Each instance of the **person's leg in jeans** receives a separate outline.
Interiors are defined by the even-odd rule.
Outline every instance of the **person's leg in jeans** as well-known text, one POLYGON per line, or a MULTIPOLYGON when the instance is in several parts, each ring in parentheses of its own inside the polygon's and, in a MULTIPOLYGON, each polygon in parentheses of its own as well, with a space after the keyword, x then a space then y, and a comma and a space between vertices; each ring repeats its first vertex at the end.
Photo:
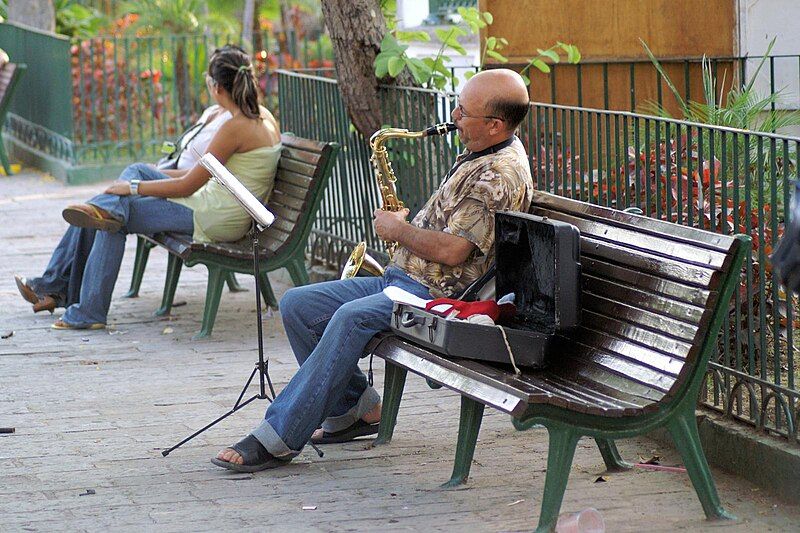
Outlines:
MULTIPOLYGON (((357 408, 352 414, 357 419, 359 410, 369 410, 380 400, 376 396, 371 403, 362 399, 370 394, 365 378, 360 384, 360 390, 344 391, 360 380, 353 378, 358 369, 358 362, 367 343, 378 332, 389 328, 393 302, 379 291, 389 285, 396 285, 420 297, 429 297, 428 289, 411 279, 398 269, 390 268, 385 276, 368 281, 352 280, 353 283, 337 282, 326 284, 325 295, 330 301, 346 301, 333 312, 322 335, 293 378, 268 408, 263 422, 250 433, 275 457, 290 459, 300 451, 320 422, 336 408, 347 411, 357 408), (346 404, 339 401, 351 392, 357 397, 346 404), (371 293, 358 299, 352 300, 352 290, 360 290, 359 294, 371 293)), ((295 323, 287 327, 291 343, 303 353, 314 343, 319 332, 318 326, 307 326, 315 321, 323 322, 331 307, 316 313, 318 300, 326 302, 318 296, 314 301, 305 301, 304 308, 315 316, 304 325, 295 323)), ((218 458, 231 462, 240 462, 241 458, 232 449, 225 449, 218 458)))
POLYGON ((81 282, 86 261, 94 241, 96 229, 69 226, 53 253, 47 267, 41 277, 28 278, 27 283, 40 298, 49 296, 55 299, 57 307, 66 307, 78 301, 81 282))
POLYGON ((193 218, 191 209, 162 198, 100 194, 88 202, 105 210, 124 222, 122 230, 117 232, 98 231, 86 264, 79 301, 68 308, 63 317, 63 321, 70 325, 83 327, 98 323, 106 323, 111 298, 124 252, 126 233, 155 233, 165 231, 172 231, 189 234, 193 233, 193 218))
MULTIPOLYGON (((58 307, 67 307, 78 302, 81 288, 85 265, 93 245, 96 230, 89 228, 82 228, 70 226, 55 249, 44 273, 39 277, 26 279, 27 283, 40 298, 50 296, 54 298, 58 307)), ((147 164, 137 163, 125 168, 118 179, 128 181, 135 178, 144 180, 170 179, 167 175, 160 173, 147 164)))
MULTIPOLYGON (((347 302, 381 292, 385 285, 384 279, 376 277, 364 277, 341 281, 333 281, 294 288, 287 291, 280 302, 281 315, 288 340, 299 365, 302 366, 317 345, 335 312, 347 302)), ((343 416, 363 395, 366 403, 376 404, 380 397, 374 389, 365 396, 364 392, 368 386, 367 379, 357 365, 350 380, 342 393, 342 397, 337 405, 331 410, 331 417, 343 416)), ((351 425, 359 418, 355 418, 342 426, 323 424, 324 430, 328 432, 338 431, 351 425)), ((363 410, 357 417, 364 416, 367 411, 363 410)))

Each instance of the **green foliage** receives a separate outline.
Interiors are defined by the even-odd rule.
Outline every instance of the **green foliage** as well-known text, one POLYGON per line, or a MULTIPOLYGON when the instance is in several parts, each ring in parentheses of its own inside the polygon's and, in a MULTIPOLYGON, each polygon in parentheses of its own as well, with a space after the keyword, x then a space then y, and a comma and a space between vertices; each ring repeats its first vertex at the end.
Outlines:
MULTIPOLYGON (((380 80, 387 77, 395 78, 406 68, 420 86, 441 90, 450 85, 455 86, 458 81, 446 64, 452 61, 447 52, 452 52, 463 56, 468 53, 459 39, 471 34, 480 36, 480 32, 493 23, 493 16, 488 12, 482 12, 473 7, 459 7, 458 12, 462 20, 460 24, 437 28, 434 32, 441 45, 436 55, 432 57, 418 58, 410 57, 406 52, 412 43, 428 42, 432 39, 426 31, 400 31, 395 29, 396 25, 391 10, 394 0, 382 0, 381 5, 388 22, 390 30, 381 42, 381 50, 374 62, 375 74, 380 80)), ((526 84, 531 83, 527 73, 532 67, 546 73, 550 69, 545 59, 557 64, 561 60, 562 53, 570 64, 579 62, 581 56, 576 46, 559 42, 546 50, 537 49, 539 55, 530 59, 521 72, 526 84)), ((509 59, 500 52, 509 44, 506 38, 491 36, 483 40, 480 51, 479 71, 484 68, 487 57, 504 64, 509 59)), ((468 72, 465 77, 470 78, 474 73, 468 72)))
POLYGON ((128 12, 138 15, 138 19, 132 27, 136 29, 155 33, 162 32, 177 34, 193 33, 200 29, 200 23, 199 14, 204 3, 202 0, 137 0, 124 3, 128 12))
POLYGON ((109 22, 105 16, 94 8, 83 5, 74 0, 54 0, 53 5, 56 18, 56 32, 60 34, 80 39, 95 37, 109 22))
MULTIPOLYGON (((754 88, 754 82, 767 60, 775 42, 773 38, 761 59, 749 82, 739 87, 734 86, 723 96, 721 89, 717 95, 717 81, 712 68, 711 61, 704 56, 702 62, 703 101, 685 101, 661 64, 643 40, 642 43, 651 61, 673 95, 681 110, 684 119, 694 122, 761 132, 773 132, 785 127, 800 125, 800 112, 796 111, 791 112, 772 110, 773 105, 779 103, 783 97, 780 91, 764 96, 758 95, 754 88)), ((645 111, 658 116, 671 117, 665 107, 651 101, 645 107, 645 111)), ((724 76, 721 86, 725 86, 724 76)))

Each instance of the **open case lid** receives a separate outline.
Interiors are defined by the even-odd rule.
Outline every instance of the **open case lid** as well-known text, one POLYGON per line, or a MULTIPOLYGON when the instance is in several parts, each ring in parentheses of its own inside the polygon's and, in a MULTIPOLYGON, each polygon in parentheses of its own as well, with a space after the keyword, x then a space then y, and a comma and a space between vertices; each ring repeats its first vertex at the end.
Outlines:
POLYGON ((497 270, 496 275, 496 294, 498 299, 509 293, 514 293, 517 315, 508 326, 549 333, 572 327, 579 323, 580 311, 579 295, 580 291, 579 230, 570 224, 520 212, 496 213, 495 241, 497 270))

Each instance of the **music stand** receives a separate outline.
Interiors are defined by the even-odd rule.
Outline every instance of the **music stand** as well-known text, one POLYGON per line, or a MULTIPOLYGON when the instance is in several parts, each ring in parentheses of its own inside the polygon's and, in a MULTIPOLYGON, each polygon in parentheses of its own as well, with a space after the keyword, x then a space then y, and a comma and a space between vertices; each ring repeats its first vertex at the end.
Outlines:
MULTIPOLYGON (((258 360, 236 401, 233 408, 202 428, 168 449, 162 451, 162 456, 166 457, 171 452, 247 405, 257 399, 266 399, 271 403, 276 396, 273 385, 268 372, 268 360, 264 360, 261 301, 261 290, 259 276, 259 235, 274 222, 275 216, 249 191, 210 153, 205 153, 198 162, 211 173, 212 179, 220 184, 229 191, 250 216, 253 220, 249 234, 251 238, 255 283, 257 322, 258 350, 258 360), (241 401, 257 372, 259 376, 259 391, 245 401, 241 401), (265 392, 267 383, 272 397, 265 392)), ((310 441, 308 442, 321 458, 324 453, 310 441)))

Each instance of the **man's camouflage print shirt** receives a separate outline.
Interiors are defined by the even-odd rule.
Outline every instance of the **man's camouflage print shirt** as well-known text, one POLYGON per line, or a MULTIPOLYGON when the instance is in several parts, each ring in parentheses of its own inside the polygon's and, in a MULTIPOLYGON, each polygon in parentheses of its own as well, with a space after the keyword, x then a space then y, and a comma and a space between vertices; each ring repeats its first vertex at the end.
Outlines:
POLYGON ((481 152, 472 153, 467 151, 458 156, 450 174, 410 223, 422 229, 446 232, 466 239, 473 243, 476 247, 465 262, 454 267, 426 260, 416 256, 402 246, 398 247, 391 264, 402 269, 412 278, 428 287, 433 297, 452 296, 457 295, 483 274, 494 261, 495 212, 504 211, 527 211, 532 200, 533 185, 528 158, 520 140, 515 137, 481 152))

